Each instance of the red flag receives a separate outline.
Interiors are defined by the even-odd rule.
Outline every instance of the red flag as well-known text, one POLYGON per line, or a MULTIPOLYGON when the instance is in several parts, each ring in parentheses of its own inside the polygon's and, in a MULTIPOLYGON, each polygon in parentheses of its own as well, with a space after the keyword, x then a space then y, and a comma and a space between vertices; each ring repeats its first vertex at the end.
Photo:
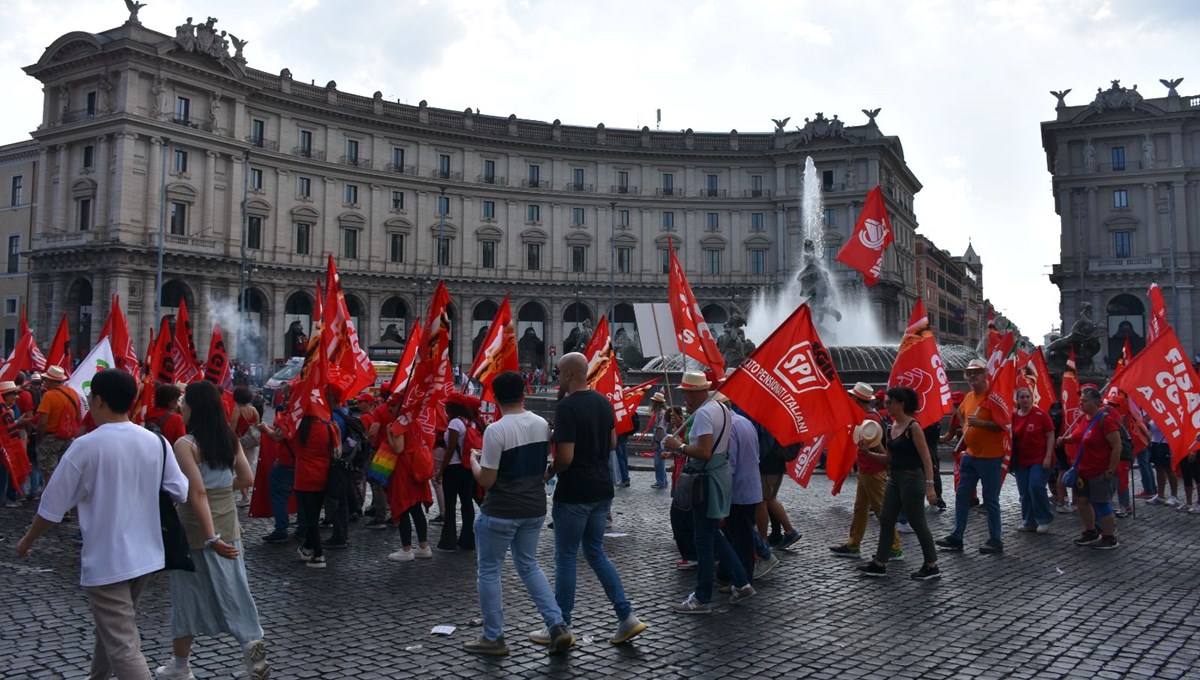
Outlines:
MULTIPOLYGON (((1083 415, 1080 406, 1080 386, 1077 375, 1074 353, 1072 348, 1062 377, 1060 395, 1063 412, 1063 432, 1069 432, 1074 428, 1076 421, 1083 415)), ((1065 448, 1068 455, 1068 459, 1073 461, 1076 453, 1076 448, 1074 444, 1068 443, 1065 448)))
POLYGON ((108 337, 110 342, 116 367, 131 373, 136 379, 140 379, 140 364, 133 346, 126 318, 120 305, 119 295, 112 295, 109 314, 99 337, 108 337))
POLYGON ((1167 324, 1155 339, 1113 380, 1113 385, 1129 396, 1142 408, 1163 434, 1171 449, 1173 465, 1178 465, 1195 447, 1200 434, 1200 381, 1173 329, 1167 324))
POLYGON ((1154 282, 1149 288, 1148 293, 1151 303, 1151 313, 1147 338, 1147 342, 1153 342, 1163 331, 1168 326, 1165 302, 1160 287, 1154 282))
POLYGON ((71 355, 69 333, 69 326, 66 315, 64 312, 54 338, 48 349, 47 365, 56 365, 62 368, 69 374, 71 369, 71 355))
POLYGON ((391 394, 393 399, 399 399, 407 386, 417 359, 417 351, 420 344, 421 332, 421 324, 418 319, 409 335, 402 355, 390 382, 386 389, 391 394))
POLYGON ((181 298, 175 321, 174 336, 172 346, 172 354, 177 381, 187 384, 200 380, 203 376, 202 369, 195 346, 191 324, 188 313, 185 300, 181 298))
POLYGON ((887 213, 883 196, 880 187, 876 185, 868 194, 852 235, 836 256, 837 260, 862 273, 865 283, 869 286, 876 285, 879 280, 886 248, 893 243, 893 232, 887 213))
POLYGON ((702 315, 682 267, 679 263, 669 237, 668 243, 669 261, 669 300, 673 321, 682 353, 709 367, 718 381, 724 377, 724 359, 718 349, 712 333, 702 315))
POLYGON ((986 352, 987 374, 989 381, 992 379, 1010 348, 1001 344, 1005 341, 1005 335, 998 331, 993 311, 989 309, 987 325, 986 352))
POLYGON ((827 459, 827 472, 835 483, 835 493, 853 465, 854 455, 843 446, 847 436, 858 423, 861 413, 843 388, 831 358, 813 326, 809 306, 803 304, 759 346, 726 381, 721 390, 753 420, 768 430, 781 445, 788 445, 803 441, 817 448, 819 436, 826 435, 832 442, 827 459))
MULTIPOLYGON (((31 471, 31 462, 24 441, 11 435, 9 431, 10 422, 2 422, 0 426, 0 464, 7 469, 11 483, 15 488, 17 495, 23 495, 21 487, 31 471)), ((11 411, 9 413, 9 420, 11 420, 11 411)))
POLYGON ((488 333, 480 347, 468 374, 482 384, 481 400, 485 402, 493 402, 492 381, 501 372, 519 370, 519 363, 515 329, 508 294, 493 317, 488 333))
POLYGON ((583 352, 588 361, 588 387, 603 393, 613 407, 617 433, 621 434, 632 429, 631 417, 626 409, 621 378, 609 329, 607 317, 601 317, 586 348, 583 352))
POLYGON ((331 381, 340 401, 354 396, 375 383, 377 375, 374 367, 362 346, 348 310, 332 254, 328 258, 325 290, 324 321, 329 337, 326 347, 331 381))
POLYGON ((1047 366, 1042 348, 1039 346, 1030 356, 1029 360, 1025 367, 1025 380, 1032 393, 1034 405, 1047 413, 1055 400, 1053 382, 1047 366))
POLYGON ((826 474, 833 482, 832 495, 837 495, 856 461, 857 447, 852 436, 854 425, 846 425, 832 434, 822 434, 810 443, 803 445, 797 458, 787 463, 786 469, 789 476, 803 487, 807 487, 823 452, 826 452, 826 474))
POLYGON ((20 336, 30 333, 30 330, 27 321, 26 312, 26 308, 23 303, 20 308, 19 335, 20 336))
POLYGON ((923 429, 940 421, 952 408, 952 390, 922 300, 918 298, 913 310, 888 381, 890 387, 902 386, 911 388, 918 393, 919 405, 915 418, 923 429))
MULTIPOLYGON (((47 366, 47 360, 34 341, 30 349, 31 357, 31 371, 44 372, 47 366)), ((21 304, 20 314, 19 337, 23 337, 31 334, 27 321, 25 305, 21 304)))
POLYGON ((1012 451, 1012 439, 1011 424, 1012 414, 1015 409, 1015 392, 1017 384, 1017 366, 1015 338, 1009 331, 1002 337, 999 347, 1003 354, 1003 358, 989 382, 985 403, 992 416, 993 421, 1004 429, 1002 434, 1004 451, 1002 463, 1002 476, 1007 473, 1012 451))
POLYGON ((331 410, 325 390, 329 385, 329 373, 328 358, 325 352, 328 341, 328 331, 324 325, 322 311, 322 299, 318 296, 315 301, 311 330, 306 348, 304 361, 300 373, 293 382, 286 407, 276 415, 275 426, 288 437, 295 431, 303 417, 310 415, 327 421, 331 416, 331 410))
POLYGON ((11 354, 0 369, 0 381, 15 381, 18 373, 24 371, 28 373, 34 371, 39 358, 44 368, 45 358, 38 349, 31 333, 26 333, 18 341, 11 354))
MULTIPOLYGON (((431 299, 424 326, 421 330, 416 362, 403 396, 396 422, 404 429, 404 446, 406 451, 432 451, 436 428, 445 417, 442 405, 452 391, 453 379, 449 363, 450 328, 447 308, 450 302, 450 297, 443 281, 439 281, 431 299)), ((399 489, 396 484, 389 487, 389 501, 397 503, 390 491, 399 489)), ((393 508, 398 513, 404 510, 393 508)))
MULTIPOLYGON (((634 413, 648 391, 658 382, 659 378, 656 377, 641 384, 623 389, 623 396, 626 410, 630 413, 634 413)), ((632 419, 630 423, 632 426, 632 419)))
POLYGON ((226 349, 219 323, 214 325, 211 338, 209 351, 205 365, 204 378, 227 391, 232 390, 232 377, 228 361, 226 349))
POLYGON ((177 382, 174 354, 174 341, 170 327, 169 318, 165 316, 161 319, 159 331, 155 338, 153 348, 148 360, 148 370, 156 382, 173 384, 177 382))

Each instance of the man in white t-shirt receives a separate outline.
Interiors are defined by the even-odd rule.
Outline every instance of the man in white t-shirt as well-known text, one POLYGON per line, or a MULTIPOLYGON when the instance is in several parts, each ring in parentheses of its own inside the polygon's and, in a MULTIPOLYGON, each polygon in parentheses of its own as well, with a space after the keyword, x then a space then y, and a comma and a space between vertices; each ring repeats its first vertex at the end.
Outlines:
POLYGON ((95 620, 95 645, 90 678, 107 678, 115 674, 121 680, 150 680, 152 676, 141 650, 136 617, 137 600, 154 572, 162 570, 165 562, 158 507, 159 489, 165 490, 177 503, 187 502, 188 483, 173 455, 166 455, 165 439, 128 421, 127 414, 137 394, 137 385, 131 374, 111 368, 97 373, 93 378, 87 402, 98 429, 76 439, 63 455, 54 475, 43 491, 38 512, 29 530, 17 546, 18 556, 28 557, 35 541, 71 509, 76 507, 83 540, 81 559, 81 583, 95 620))

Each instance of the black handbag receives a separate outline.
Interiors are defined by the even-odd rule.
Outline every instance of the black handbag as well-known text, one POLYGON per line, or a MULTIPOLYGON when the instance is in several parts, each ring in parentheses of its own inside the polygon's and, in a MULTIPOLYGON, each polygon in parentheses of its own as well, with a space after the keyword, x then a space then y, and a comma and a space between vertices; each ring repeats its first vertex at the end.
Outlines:
POLYGON ((173 570, 194 572, 196 568, 192 558, 187 535, 179 517, 173 500, 167 492, 162 489, 162 483, 165 479, 165 464, 168 453, 166 439, 159 435, 163 450, 163 466, 160 478, 159 501, 159 510, 164 552, 164 570, 173 570))
MULTIPOLYGON (((703 506, 707 503, 709 474, 706 470, 709 460, 705 460, 702 470, 691 472, 684 471, 679 474, 672 495, 672 503, 674 508, 689 513, 694 507, 703 506)), ((714 441, 714 446, 720 442, 725 430, 725 421, 723 420, 722 425, 714 441)), ((723 415, 728 415, 724 405, 720 405, 723 415)))

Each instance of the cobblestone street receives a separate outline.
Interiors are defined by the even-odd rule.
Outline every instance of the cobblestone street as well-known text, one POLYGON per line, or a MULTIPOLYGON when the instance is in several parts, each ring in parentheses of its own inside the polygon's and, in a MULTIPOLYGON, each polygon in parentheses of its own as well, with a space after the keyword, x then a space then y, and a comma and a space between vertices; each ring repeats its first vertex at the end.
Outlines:
MULTIPOLYGON (((384 558, 400 544, 396 531, 367 531, 353 524, 349 550, 328 552, 329 569, 309 570, 295 559, 294 544, 264 545, 257 539, 268 531, 264 520, 247 522, 247 563, 276 678, 551 677, 723 678, 728 677, 903 678, 1167 678, 1200 677, 1200 593, 1196 569, 1200 517, 1140 503, 1136 516, 1119 521, 1120 549, 1105 552, 1071 545, 1080 528, 1075 515, 1059 515, 1049 535, 1017 533, 1016 491, 1011 482, 1004 487, 1004 555, 986 557, 975 550, 987 535, 983 513, 972 512, 964 554, 941 554, 942 580, 916 583, 906 576, 921 563, 916 537, 904 535, 905 562, 892 564, 889 579, 866 580, 853 573, 856 561, 834 558, 827 549, 842 540, 849 523, 855 483, 831 499, 827 479, 817 476, 807 491, 786 480, 781 495, 803 537, 772 574, 757 583, 760 595, 738 607, 723 606, 710 618, 672 614, 668 606, 689 593, 695 572, 677 572, 667 515, 668 492, 651 490, 652 473, 636 471, 631 489, 618 489, 613 533, 606 544, 638 614, 651 627, 631 644, 615 648, 607 642, 616 622, 601 588, 582 559, 574 622, 579 645, 563 658, 549 657, 526 636, 542 622, 509 564, 505 576, 506 637, 513 653, 505 659, 478 658, 461 650, 461 643, 478 635, 474 552, 436 553, 433 560, 395 565, 384 558), (430 637, 430 628, 443 623, 459 627, 450 637, 430 637)), ((15 557, 14 546, 33 509, 0 511, 0 532, 8 536, 0 561, 4 590, 0 615, 0 678, 84 678, 92 651, 91 617, 78 585, 78 547, 70 540, 77 527, 65 524, 44 537, 28 560, 15 557)), ((168 661, 170 651, 168 593, 164 577, 141 600, 143 648, 154 666, 168 661)), ((241 672, 240 652, 231 638, 198 640, 192 663, 198 679, 230 677, 241 672)), ((553 581, 553 536, 545 530, 540 545, 541 564, 553 581)), ((928 511, 936 539, 952 529, 952 512, 928 511)), ((878 527, 872 523, 864 543, 873 547, 878 527)))

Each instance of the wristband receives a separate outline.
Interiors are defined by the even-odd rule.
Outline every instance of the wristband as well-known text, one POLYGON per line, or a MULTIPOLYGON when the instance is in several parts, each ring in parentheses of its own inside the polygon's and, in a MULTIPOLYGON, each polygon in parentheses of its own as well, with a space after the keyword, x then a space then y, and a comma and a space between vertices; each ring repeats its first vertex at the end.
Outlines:
POLYGON ((933 486, 935 485, 934 481, 930 480, 926 480, 925 483, 928 486, 933 486))
POLYGON ((207 539, 204 544, 205 549, 210 548, 217 542, 221 540, 221 536, 219 533, 207 539))

